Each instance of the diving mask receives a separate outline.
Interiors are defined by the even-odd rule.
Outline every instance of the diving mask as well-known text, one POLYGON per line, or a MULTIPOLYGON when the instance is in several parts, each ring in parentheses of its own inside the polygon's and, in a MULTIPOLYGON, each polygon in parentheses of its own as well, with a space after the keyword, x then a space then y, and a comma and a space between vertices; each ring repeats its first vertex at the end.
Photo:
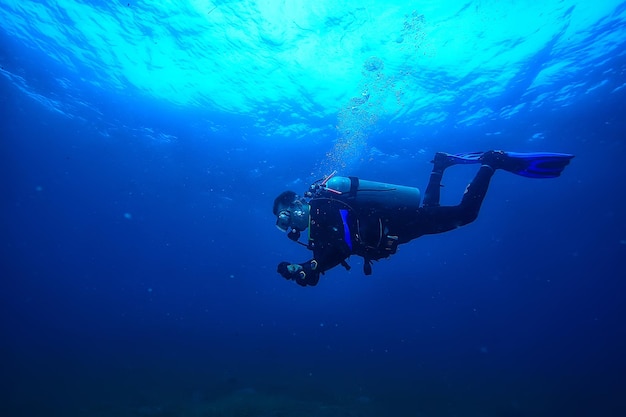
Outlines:
POLYGON ((285 232, 289 231, 290 227, 299 231, 305 230, 308 226, 308 218, 309 214, 308 205, 300 201, 295 201, 287 208, 279 211, 277 217, 276 225, 278 229, 285 232))

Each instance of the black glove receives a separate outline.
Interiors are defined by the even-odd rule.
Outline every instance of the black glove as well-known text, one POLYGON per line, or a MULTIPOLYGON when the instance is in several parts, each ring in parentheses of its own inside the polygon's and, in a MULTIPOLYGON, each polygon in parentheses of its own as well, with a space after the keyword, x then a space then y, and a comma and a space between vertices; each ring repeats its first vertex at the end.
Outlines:
POLYGON ((292 274, 288 269, 288 266, 292 263, 284 261, 279 263, 277 268, 277 272, 286 279, 291 280, 295 278, 296 274, 292 274))
POLYGON ((286 279, 296 281, 300 286, 312 285, 316 285, 319 279, 319 273, 315 272, 317 265, 317 261, 312 260, 303 264, 294 264, 284 261, 278 264, 277 272, 286 279), (288 266, 293 266, 295 267, 290 270, 288 266))
POLYGON ((305 279, 306 275, 302 264, 294 264, 284 261, 279 264, 277 268, 277 272, 281 274, 285 279, 294 280, 297 278, 305 279), (289 266, 292 266, 291 271, 290 270, 289 266))

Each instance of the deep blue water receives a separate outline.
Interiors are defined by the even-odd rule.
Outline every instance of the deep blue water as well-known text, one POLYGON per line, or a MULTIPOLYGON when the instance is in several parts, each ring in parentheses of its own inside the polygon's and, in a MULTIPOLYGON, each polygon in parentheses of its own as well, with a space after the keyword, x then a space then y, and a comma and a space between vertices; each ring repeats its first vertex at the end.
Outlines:
MULTIPOLYGON (((610 11, 588 24, 575 14, 584 5, 553 5, 555 35, 541 38, 532 52, 495 70, 480 63, 450 68, 433 29, 425 56, 442 60, 411 65, 399 58, 425 48, 421 42, 388 59, 385 71, 368 56, 382 56, 389 45, 372 41, 367 23, 376 2, 356 9, 316 9, 312 15, 332 34, 325 40, 330 58, 304 48, 321 34, 302 27, 302 13, 292 12, 299 48, 289 49, 291 33, 274 30, 259 35, 268 54, 252 51, 244 40, 215 51, 198 46, 193 59, 225 59, 210 65, 176 54, 190 49, 170 47, 173 63, 141 65, 106 55, 107 46, 79 40, 99 37, 71 18, 73 8, 87 7, 104 21, 114 15, 124 5, 71 2, 32 2, 33 12, 16 2, 0 5, 7 27, 0 32, 1 94, 0 156, 1 226, 1 360, 0 413, 5 416, 281 416, 626 416, 626 301, 626 192, 626 138, 626 60, 624 3, 599 2, 610 11), (277 262, 308 260, 309 253, 276 230, 271 210, 274 197, 285 189, 303 192, 310 182, 336 168, 344 175, 425 188, 434 151, 462 152, 488 149, 569 152, 577 156, 559 179, 534 180, 497 171, 477 222, 457 230, 412 241, 389 259, 375 263, 373 276, 363 276, 359 258, 351 259, 351 272, 339 267, 327 273, 316 288, 301 288, 275 273, 277 262), (330 81, 325 91, 314 81, 336 64, 333 40, 343 47, 354 31, 363 31, 362 58, 347 86, 330 81), (263 58, 310 52, 325 70, 296 67, 263 58), (223 83, 239 76, 242 84, 215 90, 211 76, 223 83), (433 70, 416 88, 418 79, 399 75, 433 70), (232 56, 236 54, 261 60, 244 65, 232 56), (368 87, 368 108, 354 101, 362 97, 368 87), (388 104, 402 95, 402 111, 388 104), (49 26, 68 37, 56 41, 49 26), (562 35, 575 24, 582 25, 572 35, 562 35)), ((400 12, 394 44, 404 43, 424 21, 453 22, 457 19, 496 19, 507 7, 478 1, 444 11, 429 3, 422 15, 400 12)), ((180 43, 195 33, 184 17, 136 3, 144 12, 136 27, 158 31, 159 15, 178 17, 168 22, 180 43)), ((442 201, 456 205, 477 167, 464 166, 447 169, 442 201)), ((222 12, 234 32, 252 13, 243 2, 223 2, 209 16, 222 12)), ((477 37, 508 49, 522 47, 499 38, 501 28, 477 37)), ((220 43, 222 31, 201 35, 220 43)))

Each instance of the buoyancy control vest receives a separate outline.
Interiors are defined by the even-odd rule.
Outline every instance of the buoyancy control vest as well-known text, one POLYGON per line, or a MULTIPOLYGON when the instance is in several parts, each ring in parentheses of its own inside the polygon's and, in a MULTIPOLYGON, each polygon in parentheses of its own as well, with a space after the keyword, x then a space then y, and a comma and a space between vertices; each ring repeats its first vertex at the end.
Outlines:
POLYGON ((364 270, 367 275, 371 274, 371 261, 387 257, 396 252, 398 244, 398 233, 402 227, 403 218, 416 212, 420 205, 421 195, 418 188, 365 180, 354 177, 335 176, 334 173, 312 185, 306 195, 310 200, 323 199, 337 200, 345 204, 353 214, 353 219, 343 218, 344 226, 348 226, 352 229, 350 234, 355 237, 352 248, 353 253, 363 257, 365 261, 364 270))

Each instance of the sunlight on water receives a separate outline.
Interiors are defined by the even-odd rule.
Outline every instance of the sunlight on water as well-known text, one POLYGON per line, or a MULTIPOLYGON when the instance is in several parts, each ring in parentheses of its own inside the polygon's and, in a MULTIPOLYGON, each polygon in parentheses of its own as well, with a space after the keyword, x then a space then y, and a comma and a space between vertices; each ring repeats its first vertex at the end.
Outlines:
MULTIPOLYGON (((30 2, 7 0, 0 7, 4 35, 47 55, 68 71, 57 78, 66 79, 68 102, 97 107, 90 97, 81 95, 83 83, 108 93, 123 95, 139 94, 149 100, 191 108, 253 117, 262 136, 275 139, 302 138, 317 132, 322 120, 335 120, 324 134, 338 139, 326 162, 329 167, 341 167, 363 159, 369 137, 383 118, 415 127, 444 123, 456 126, 477 124, 485 120, 512 117, 519 110, 568 105, 606 84, 606 80, 590 80, 587 74, 621 48, 626 34, 626 9, 620 1, 513 1, 479 0, 470 2, 455 0, 412 2, 407 0, 387 2, 368 0, 300 2, 171 0, 164 2, 78 2, 69 0, 30 2), (268 114, 281 114, 281 123, 276 123, 268 114)), ((27 80, 18 87, 33 97, 47 96, 27 80)), ((3 74, 12 80, 19 79, 20 68, 6 68, 3 74)))

